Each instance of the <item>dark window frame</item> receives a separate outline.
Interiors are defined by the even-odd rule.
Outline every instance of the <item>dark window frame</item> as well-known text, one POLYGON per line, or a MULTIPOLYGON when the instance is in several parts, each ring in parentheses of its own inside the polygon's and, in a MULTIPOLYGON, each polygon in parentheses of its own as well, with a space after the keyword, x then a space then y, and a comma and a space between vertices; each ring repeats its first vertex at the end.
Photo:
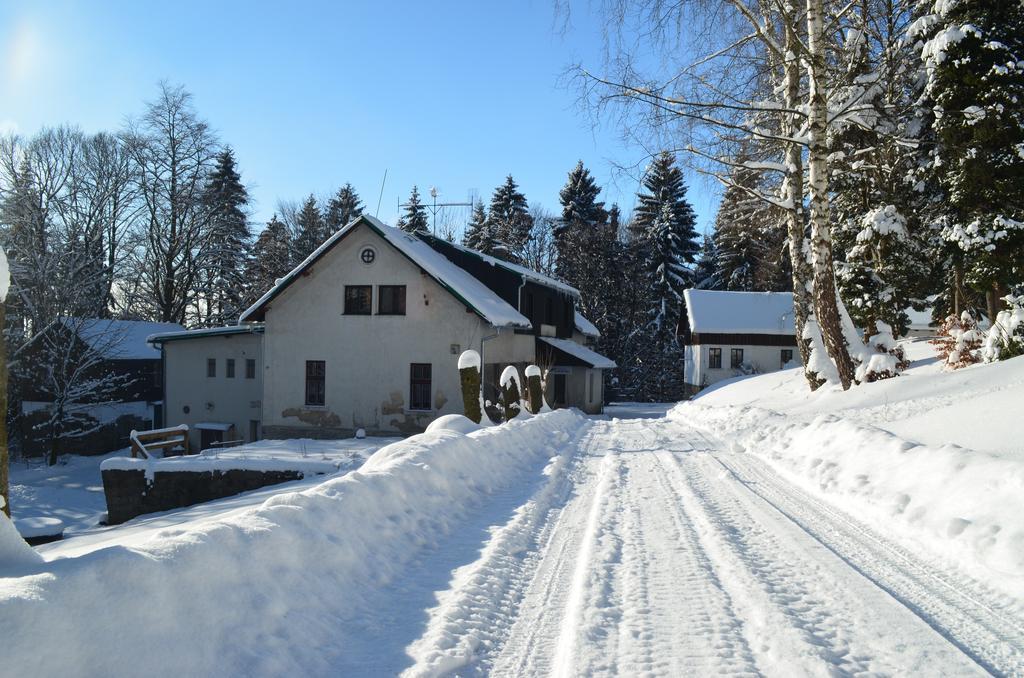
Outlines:
POLYGON ((246 368, 245 379, 255 379, 256 375, 256 360, 253 358, 246 358, 246 368))
POLYGON ((235 360, 232 358, 227 358, 226 361, 226 365, 225 370, 226 378, 235 378, 235 360))
POLYGON ((344 285, 344 315, 372 315, 373 309, 373 285, 344 285), (367 303, 364 311, 361 305, 357 308, 355 305, 356 300, 367 303), (356 294, 365 295, 365 298, 356 297, 356 294))
POLYGON ((307 360, 305 363, 305 407, 324 407, 326 400, 326 362, 323 360, 307 360))
POLYGON ((377 296, 378 300, 377 309, 377 315, 385 315, 402 316, 406 315, 407 303, 407 294, 406 285, 377 285, 377 296), (399 290, 400 293, 393 297, 384 295, 386 290, 390 294, 399 290))
POLYGON ((416 411, 432 411, 433 407, 432 388, 432 363, 410 363, 410 392, 409 409, 416 411))
POLYGON ((216 378, 216 358, 207 358, 207 378, 216 378))
POLYGON ((732 348, 730 352, 730 363, 731 369, 740 369, 744 361, 744 349, 740 348, 732 348))
POLYGON ((722 365, 722 349, 719 347, 711 347, 708 349, 709 369, 721 369, 722 365))

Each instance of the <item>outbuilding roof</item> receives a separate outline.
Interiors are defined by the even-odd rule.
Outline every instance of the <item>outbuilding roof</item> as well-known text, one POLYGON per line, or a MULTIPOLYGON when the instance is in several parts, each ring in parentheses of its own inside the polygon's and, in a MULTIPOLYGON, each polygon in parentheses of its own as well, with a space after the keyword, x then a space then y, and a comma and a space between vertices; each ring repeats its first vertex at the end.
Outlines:
POLYGON ((791 292, 743 292, 688 289, 683 292, 690 332, 696 333, 794 335, 793 297, 791 292))
POLYGON ((572 340, 549 337, 537 337, 537 341, 541 342, 575 359, 592 367, 600 369, 613 369, 617 366, 614 361, 572 340))
POLYGON ((269 303, 289 286, 347 235, 361 225, 368 227, 429 275, 439 284, 479 316, 494 327, 510 327, 528 329, 532 327, 528 319, 467 272, 459 267, 418 237, 387 225, 373 217, 362 215, 335 233, 241 315, 241 321, 262 320, 269 303))
POLYGON ((186 340, 215 336, 225 336, 241 334, 262 334, 264 329, 262 324, 244 324, 232 326, 217 327, 159 333, 148 336, 146 341, 151 344, 161 344, 173 341, 186 340))
POLYGON ((156 332, 177 331, 185 330, 182 325, 173 323, 104 319, 69 318, 61 318, 60 323, 73 332, 92 349, 107 359, 129 360, 160 359, 160 353, 147 342, 148 336, 156 332))

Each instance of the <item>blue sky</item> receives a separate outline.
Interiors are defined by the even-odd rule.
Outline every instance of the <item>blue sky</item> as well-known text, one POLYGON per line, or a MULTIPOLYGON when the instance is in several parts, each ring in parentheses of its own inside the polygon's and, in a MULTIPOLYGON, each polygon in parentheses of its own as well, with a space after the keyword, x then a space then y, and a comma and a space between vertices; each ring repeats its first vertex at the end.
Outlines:
MULTIPOLYGON (((278 199, 300 199, 311 192, 325 195, 350 180, 373 212, 385 170, 389 171, 379 215, 390 221, 415 182, 424 194, 429 186, 438 186, 441 200, 463 201, 471 191, 485 198, 511 172, 530 201, 557 212, 558 192, 576 161, 581 158, 605 188, 601 198, 631 209, 637 181, 614 167, 641 162, 644 150, 621 142, 619 129, 609 120, 597 129, 576 106, 576 93, 563 82, 565 67, 576 62, 599 68, 603 54, 599 16, 586 16, 587 4, 575 9, 570 30, 561 32, 552 2, 295 2, 25 2, 6 0, 0 6, 0 130, 30 134, 43 126, 71 122, 88 131, 118 128, 128 116, 138 114, 161 78, 184 85, 193 95, 197 110, 235 150, 242 173, 255 201, 253 217, 257 228, 274 212, 278 199)), ((713 217, 717 198, 705 180, 690 176, 690 191, 703 231, 713 217)))

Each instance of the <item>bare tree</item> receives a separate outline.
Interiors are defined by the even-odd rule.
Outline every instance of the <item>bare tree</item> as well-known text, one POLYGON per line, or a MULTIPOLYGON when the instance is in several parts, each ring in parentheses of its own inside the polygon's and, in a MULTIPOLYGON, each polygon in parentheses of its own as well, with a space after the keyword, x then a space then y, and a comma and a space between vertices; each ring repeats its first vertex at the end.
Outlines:
POLYGON ((216 141, 206 122, 200 119, 192 106, 190 94, 181 87, 162 82, 157 100, 150 103, 142 117, 130 124, 126 137, 129 151, 137 167, 135 178, 144 209, 143 237, 134 254, 136 271, 144 296, 151 300, 153 314, 158 320, 184 323, 195 298, 202 264, 208 245, 202 236, 208 217, 201 200, 207 174, 212 167, 217 149, 216 141))

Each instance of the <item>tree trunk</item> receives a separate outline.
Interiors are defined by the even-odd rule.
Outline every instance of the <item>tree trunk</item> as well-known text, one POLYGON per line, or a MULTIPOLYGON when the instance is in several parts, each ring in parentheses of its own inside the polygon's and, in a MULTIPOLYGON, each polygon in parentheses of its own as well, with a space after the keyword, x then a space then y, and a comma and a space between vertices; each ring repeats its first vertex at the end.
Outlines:
MULTIPOLYGON (((794 313, 794 322, 798 348, 804 368, 804 374, 812 391, 821 386, 825 381, 810 369, 810 341, 803 338, 807 319, 813 311, 813 301, 807 285, 813 277, 804 252, 803 186, 803 165, 802 152, 797 142, 791 141, 786 143, 785 160, 788 169, 783 185, 784 198, 790 202, 786 215, 787 232, 792 274, 794 313)), ((800 76, 800 64, 797 56, 799 48, 795 25, 787 24, 785 30, 785 43, 788 56, 783 66, 785 77, 785 106, 792 111, 799 108, 800 76)), ((797 134, 798 124, 794 114, 790 114, 785 121, 783 135, 791 139, 797 134)))
POLYGON ((10 518, 9 473, 9 460, 7 418, 7 396, 8 374, 6 342, 4 334, 6 306, 5 301, 0 301, 0 494, 3 498, 3 512, 10 518))
POLYGON ((821 329, 826 351, 836 366, 843 389, 848 389, 854 381, 855 370, 843 332, 837 301, 829 216, 827 150, 826 142, 827 122, 827 106, 823 0, 807 0, 808 45, 810 52, 809 84, 810 88, 809 127, 809 174, 811 241, 815 315, 821 329))

